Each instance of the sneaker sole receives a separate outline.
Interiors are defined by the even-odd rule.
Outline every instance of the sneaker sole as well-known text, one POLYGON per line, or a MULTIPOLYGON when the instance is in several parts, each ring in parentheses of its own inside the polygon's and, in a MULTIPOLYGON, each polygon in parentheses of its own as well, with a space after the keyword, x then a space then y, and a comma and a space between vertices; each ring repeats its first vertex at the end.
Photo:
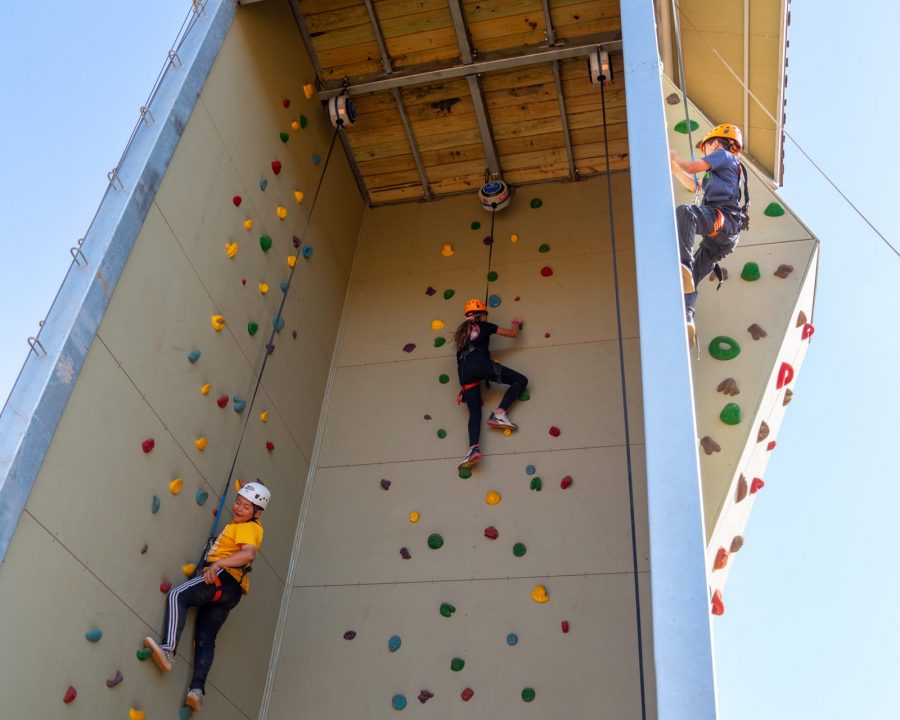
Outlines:
POLYGON ((475 459, 465 460, 458 465, 458 469, 470 469, 479 462, 483 458, 480 456, 475 459))
POLYGON ((492 422, 489 420, 485 423, 490 427, 498 429, 504 429, 517 430, 518 426, 514 424, 507 424, 492 422))
POLYGON ((683 288, 683 293, 686 294, 694 292, 696 290, 692 275, 687 268, 682 265, 681 269, 683 288))
POLYGON ((160 670, 166 672, 171 671, 172 666, 166 659, 162 648, 150 637, 146 637, 143 642, 144 647, 151 649, 151 657, 160 670))
POLYGON ((193 697, 188 696, 185 700, 184 705, 188 707, 195 712, 200 712, 203 702, 193 697))

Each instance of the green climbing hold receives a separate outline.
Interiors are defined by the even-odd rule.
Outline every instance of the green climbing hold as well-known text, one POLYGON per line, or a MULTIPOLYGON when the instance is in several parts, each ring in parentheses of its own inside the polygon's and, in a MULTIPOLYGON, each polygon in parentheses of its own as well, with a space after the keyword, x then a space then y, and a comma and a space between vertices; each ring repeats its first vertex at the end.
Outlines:
POLYGON ((289 135, 285 132, 281 132, 279 135, 280 139, 281 139, 282 143, 287 143, 289 139, 289 135))
POLYGON ((741 278, 746 281, 751 282, 759 280, 761 276, 758 264, 754 262, 747 262, 744 266, 741 273, 741 278))
POLYGON ((136 656, 139 661, 144 661, 148 659, 151 655, 151 650, 148 648, 141 648, 136 652, 136 656))
POLYGON ((498 278, 498 273, 495 271, 490 271, 487 275, 487 279, 489 282, 493 282, 497 280, 498 278))
POLYGON ((460 658, 456 657, 451 660, 450 666, 452 671, 457 672, 461 671, 465 665, 465 661, 460 658))
POLYGON ((259 328, 258 324, 252 321, 247 324, 247 329, 250 336, 254 336, 258 332, 259 328))
POLYGON ((454 606, 448 603, 442 603, 440 606, 440 614, 444 617, 449 617, 457 610, 454 606))
POLYGON ((448 384, 450 379, 449 376, 445 374, 441 374, 439 377, 439 382, 442 384, 448 384))
POLYGON ((779 217, 784 215, 785 211, 783 207, 779 204, 775 202, 771 202, 764 210, 764 215, 771 217, 779 217))
POLYGON ((740 406, 735 403, 728 403, 722 410, 719 416, 723 423, 730 425, 736 425, 740 423, 741 419, 741 413, 740 406))
POLYGON ((439 533, 434 533, 428 536, 427 542, 430 549, 438 549, 442 547, 444 543, 444 539, 439 533))
POLYGON ((446 338, 442 337, 436 337, 434 340, 434 347, 438 348, 443 346, 446 342, 446 338))
POLYGON ((543 204, 542 200, 539 198, 535 198, 530 201, 530 207, 533 209, 539 209, 543 204))
POLYGON ((524 702, 529 703, 535 699, 536 695, 534 688, 527 687, 522 690, 521 697, 524 702))
POLYGON ((522 392, 518 399, 523 402, 526 401, 530 400, 530 395, 528 391, 527 390, 522 392))
POLYGON ((88 641, 93 643, 97 642, 101 639, 102 635, 102 631, 97 628, 93 628, 85 633, 85 637, 88 641))
POLYGON ((260 236, 260 246, 263 251, 266 252, 272 247, 272 241, 271 237, 267 235, 260 236))
POLYGON ((513 552, 514 556, 519 557, 523 557, 526 553, 526 547, 523 543, 519 542, 514 544, 513 548, 513 552))
POLYGON ((447 432, 445 429, 441 428, 437 430, 437 434, 438 438, 443 439, 447 437, 447 432))
POLYGON ((549 252, 550 248, 549 244, 544 243, 540 246, 538 250, 541 253, 545 253, 549 252))
POLYGON ((473 231, 480 229, 481 225, 479 221, 478 222, 477 220, 472 222, 470 226, 473 231))
POLYGON ((715 336, 709 344, 709 353, 715 359, 725 361, 734 359, 740 354, 741 349, 736 340, 726 336, 715 336))
POLYGON ((443 296, 445 300, 449 300, 450 299, 455 295, 455 291, 452 289, 448 289, 444 291, 443 296))
POLYGON ((471 478, 472 474, 470 468, 461 468, 459 471, 459 477, 462 479, 467 479, 471 478))
MULTIPOLYGON (((684 119, 675 124, 674 128, 675 132, 683 134, 687 134, 687 123, 684 119)), ((696 131, 699 127, 699 125, 695 120, 690 120, 690 132, 696 131)))
POLYGON ((301 129, 305 129, 307 127, 308 123, 308 118, 304 115, 301 114, 299 120, 301 129))
POLYGON ((530 488, 532 491, 536 491, 540 492, 542 489, 542 479, 539 477, 533 477, 530 483, 530 488))

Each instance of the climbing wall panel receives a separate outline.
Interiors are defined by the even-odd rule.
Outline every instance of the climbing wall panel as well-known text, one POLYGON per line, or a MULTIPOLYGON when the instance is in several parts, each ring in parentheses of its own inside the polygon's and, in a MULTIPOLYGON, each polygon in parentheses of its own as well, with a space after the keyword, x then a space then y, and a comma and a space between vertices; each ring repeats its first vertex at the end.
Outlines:
MULTIPOLYGON (((634 574, 614 286, 604 178, 575 184, 538 186, 519 191, 511 206, 496 216, 492 246, 486 244, 491 218, 468 196, 426 204, 380 208, 367 212, 342 326, 338 360, 305 516, 269 713, 270 718, 290 718, 301 707, 310 718, 389 717, 403 701, 444 717, 536 717, 562 709, 566 716, 583 717, 599 708, 612 717, 640 714, 634 574), (458 390, 452 336, 467 297, 483 297, 486 289, 500 300, 489 317, 504 326, 520 314, 526 321, 519 339, 492 339, 494 357, 529 376, 528 394, 510 410, 520 429, 509 436, 485 428, 481 439, 486 458, 463 480, 456 467, 466 448, 467 411, 453 402, 458 390), (550 595, 543 604, 531 598, 538 584, 550 595), (389 650, 391 635, 402 638, 399 651, 389 650), (533 702, 522 701, 525 688, 536 691, 533 702)), ((613 175, 629 414, 647 697, 652 698, 646 503, 634 263, 630 229, 629 177, 613 175)), ((499 387, 485 393, 485 410, 497 406, 499 387)))
POLYGON ((4 639, 16 646, 16 660, 0 677, 4 717, 128 718, 131 709, 152 717, 185 717, 182 703, 191 671, 193 626, 189 618, 172 673, 165 675, 135 656, 145 635, 158 635, 162 625, 166 586, 185 580, 184 566, 198 560, 223 492, 228 492, 221 520, 226 523, 235 493, 234 479, 265 481, 274 497, 263 519, 265 539, 251 576, 251 591, 221 630, 203 712, 225 720, 257 717, 327 379, 364 207, 339 145, 328 159, 333 132, 318 101, 306 100, 300 87, 313 76, 286 3, 261 3, 238 11, 146 216, 43 463, 0 574, 0 602, 15 621, 4 626, 4 639), (62 701, 69 685, 76 693, 70 705, 62 701), (224 318, 224 327, 213 329, 215 315, 224 318), (264 360, 266 372, 252 401, 264 360))

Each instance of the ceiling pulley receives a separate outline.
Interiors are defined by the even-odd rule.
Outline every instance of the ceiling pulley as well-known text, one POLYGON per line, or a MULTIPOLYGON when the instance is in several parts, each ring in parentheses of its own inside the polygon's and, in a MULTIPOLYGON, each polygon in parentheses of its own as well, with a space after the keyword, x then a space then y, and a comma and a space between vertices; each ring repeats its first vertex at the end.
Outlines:
POLYGON ((501 180, 497 179, 486 183, 479 189, 479 198, 482 208, 490 212, 496 212, 503 209, 509 204, 511 197, 510 191, 508 185, 501 180))
POLYGON ((602 85, 609 85, 612 81, 612 70, 608 52, 599 47, 588 56, 589 75, 592 86, 598 88, 602 85))
POLYGON ((339 95, 328 100, 328 109, 332 125, 336 128, 341 127, 348 128, 353 126, 357 118, 355 106, 351 98, 346 95, 339 95))

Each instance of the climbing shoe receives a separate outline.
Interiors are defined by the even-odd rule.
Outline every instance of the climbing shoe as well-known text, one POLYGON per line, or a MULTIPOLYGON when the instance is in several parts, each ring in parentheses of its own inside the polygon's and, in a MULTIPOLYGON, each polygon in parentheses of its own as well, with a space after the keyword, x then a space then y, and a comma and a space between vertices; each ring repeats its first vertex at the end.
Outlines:
POLYGON ((696 289, 691 270, 686 265, 682 264, 681 267, 681 271, 683 287, 683 294, 693 293, 696 289))
POLYGON ((197 713, 201 709, 203 700, 203 691, 198 688, 193 688, 188 691, 185 698, 184 705, 190 708, 197 713))
POLYGON ((166 672, 170 671, 175 661, 175 657, 174 653, 165 650, 159 646, 157 642, 150 637, 145 637, 143 643, 144 647, 151 650, 152 657, 157 666, 162 670, 166 672))
POLYGON ((696 330, 694 320, 693 313, 689 312, 686 315, 686 328, 688 337, 689 347, 694 347, 696 340, 696 330))
POLYGON ((482 457, 482 454, 478 445, 472 445, 463 460, 458 466, 459 469, 469 469, 479 462, 482 457))
POLYGON ((518 426, 511 421, 505 413, 502 414, 492 413, 486 422, 486 424, 492 427, 501 429, 508 428, 513 430, 517 429, 518 426))

